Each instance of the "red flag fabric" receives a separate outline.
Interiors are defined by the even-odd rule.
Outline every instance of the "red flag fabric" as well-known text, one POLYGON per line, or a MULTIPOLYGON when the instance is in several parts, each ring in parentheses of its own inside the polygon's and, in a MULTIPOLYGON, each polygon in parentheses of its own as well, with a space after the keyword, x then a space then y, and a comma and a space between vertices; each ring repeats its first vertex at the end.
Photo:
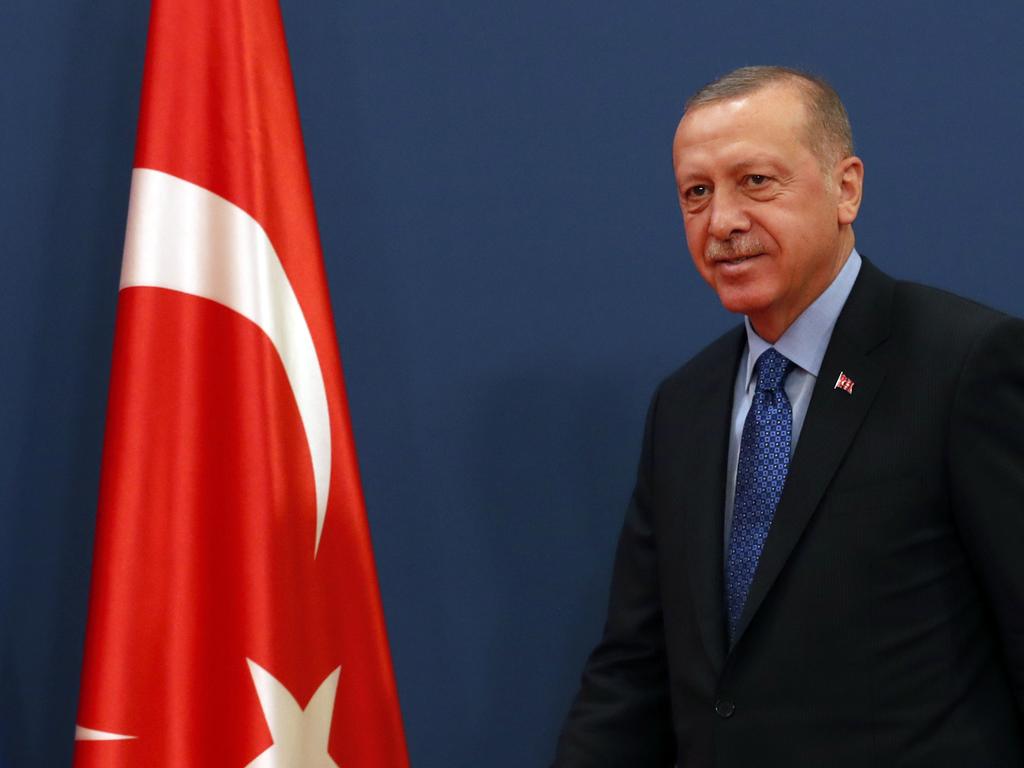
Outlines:
POLYGON ((379 596, 278 0, 153 0, 117 319, 75 755, 75 767, 402 767, 408 762, 379 596))

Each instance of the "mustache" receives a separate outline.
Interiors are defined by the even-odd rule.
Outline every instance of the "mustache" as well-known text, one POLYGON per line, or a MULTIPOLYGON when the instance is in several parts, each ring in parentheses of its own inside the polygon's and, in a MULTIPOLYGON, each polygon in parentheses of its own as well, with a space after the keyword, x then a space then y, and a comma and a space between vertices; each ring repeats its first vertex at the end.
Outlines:
POLYGON ((723 261, 752 256, 765 252, 767 248, 763 242, 756 236, 752 235, 731 238, 727 240, 709 240, 705 247, 705 259, 713 262, 723 261))

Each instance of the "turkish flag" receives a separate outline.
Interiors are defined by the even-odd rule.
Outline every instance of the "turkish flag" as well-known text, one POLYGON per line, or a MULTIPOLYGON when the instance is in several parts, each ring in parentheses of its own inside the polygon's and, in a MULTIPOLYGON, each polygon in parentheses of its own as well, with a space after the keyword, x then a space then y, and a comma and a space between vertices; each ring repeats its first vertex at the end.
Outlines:
POLYGON ((379 595, 278 0, 153 0, 117 318, 75 757, 76 768, 140 767, 407 767, 408 761, 379 595))

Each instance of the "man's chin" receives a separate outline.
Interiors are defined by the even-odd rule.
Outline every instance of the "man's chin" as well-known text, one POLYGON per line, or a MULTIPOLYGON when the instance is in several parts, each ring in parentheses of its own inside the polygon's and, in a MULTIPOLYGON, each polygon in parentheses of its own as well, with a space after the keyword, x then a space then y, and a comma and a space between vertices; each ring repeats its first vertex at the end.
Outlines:
POLYGON ((719 287, 718 295, 722 305, 728 312, 749 316, 755 316, 771 307, 771 301, 765 296, 759 292, 748 290, 741 290, 719 287))

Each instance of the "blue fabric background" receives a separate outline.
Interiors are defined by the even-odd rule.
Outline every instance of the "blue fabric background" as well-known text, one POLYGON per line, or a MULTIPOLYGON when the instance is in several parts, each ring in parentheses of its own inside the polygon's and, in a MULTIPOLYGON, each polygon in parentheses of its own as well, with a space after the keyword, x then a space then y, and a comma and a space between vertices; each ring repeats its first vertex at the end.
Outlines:
MULTIPOLYGON (((745 63, 786 63, 830 77, 846 100, 867 172, 865 202, 857 228, 859 250, 892 274, 936 284, 1018 314, 1024 313, 1020 236, 1024 156, 1024 6, 1015 0, 833 3, 541 1, 283 0, 285 17, 410 752, 416 768, 518 768, 545 764, 587 651, 600 632, 614 540, 630 490, 647 399, 658 379, 734 322, 697 278, 686 253, 669 160, 669 143, 685 96, 713 75, 745 63)), ((115 305, 146 32, 147 5, 137 0, 6 0, 0 7, 0 327, 3 368, 0 397, 0 765, 67 766, 71 753, 115 305)))

